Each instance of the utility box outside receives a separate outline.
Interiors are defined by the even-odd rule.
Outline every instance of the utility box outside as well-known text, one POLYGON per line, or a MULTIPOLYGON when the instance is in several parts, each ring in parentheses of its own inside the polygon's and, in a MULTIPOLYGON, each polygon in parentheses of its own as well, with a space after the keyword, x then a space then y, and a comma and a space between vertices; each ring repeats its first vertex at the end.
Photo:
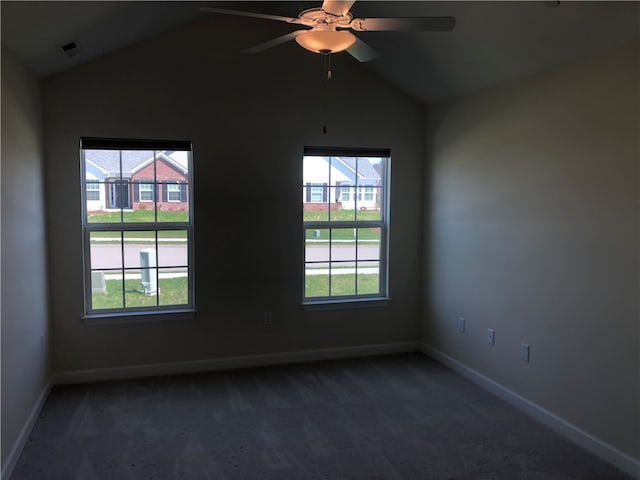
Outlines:
POLYGON ((91 277, 92 293, 97 293, 106 294, 107 291, 104 272, 100 271, 91 271, 91 277))
POLYGON ((149 249, 144 249, 140 251, 141 284, 142 290, 146 296, 157 295, 157 271, 156 250, 151 248, 149 249))

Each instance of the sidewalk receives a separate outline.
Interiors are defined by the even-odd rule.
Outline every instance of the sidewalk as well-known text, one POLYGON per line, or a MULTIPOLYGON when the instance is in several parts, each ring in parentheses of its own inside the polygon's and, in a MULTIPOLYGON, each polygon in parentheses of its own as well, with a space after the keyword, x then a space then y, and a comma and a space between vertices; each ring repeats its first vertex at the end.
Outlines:
MULTIPOLYGON (((121 242, 121 239, 118 237, 91 237, 91 244, 105 242, 121 242)), ((125 238, 123 243, 147 243, 151 244, 155 243, 156 239, 152 238, 137 238, 125 238)), ((187 238, 159 238, 156 240, 160 243, 166 242, 179 243, 187 243, 187 238)))

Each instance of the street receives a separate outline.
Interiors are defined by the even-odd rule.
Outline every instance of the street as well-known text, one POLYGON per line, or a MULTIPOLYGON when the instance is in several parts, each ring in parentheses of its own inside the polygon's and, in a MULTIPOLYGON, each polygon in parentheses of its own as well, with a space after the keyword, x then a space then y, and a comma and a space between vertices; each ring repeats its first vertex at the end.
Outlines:
MULTIPOLYGON (((322 262, 314 266, 320 267, 328 265, 330 254, 333 261, 345 262, 343 266, 353 266, 356 256, 356 250, 355 245, 346 245, 342 244, 334 245, 330 249, 328 244, 310 245, 306 247, 305 262, 322 262)), ((122 246, 118 244, 93 243, 91 247, 91 269, 121 268, 122 246)), ((188 265, 187 244, 169 244, 159 243, 158 250, 157 266, 164 267, 183 267, 188 265)), ((140 268, 140 251, 155 247, 148 244, 125 244, 124 249, 125 268, 140 268)), ((366 244, 358 247, 358 261, 372 261, 371 265, 376 265, 380 257, 379 244, 366 244)))

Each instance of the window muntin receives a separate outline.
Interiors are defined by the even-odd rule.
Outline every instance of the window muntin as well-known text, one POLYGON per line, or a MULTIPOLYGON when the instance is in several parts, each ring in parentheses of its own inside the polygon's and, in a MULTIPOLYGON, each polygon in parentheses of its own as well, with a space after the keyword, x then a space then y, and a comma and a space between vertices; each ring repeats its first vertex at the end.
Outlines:
POLYGON ((84 186, 83 215, 85 282, 85 314, 89 317, 93 316, 190 311, 194 310, 193 257, 192 188, 191 147, 189 142, 164 142, 102 139, 81 139, 81 169, 84 186), (96 177, 99 186, 104 186, 105 198, 99 206, 88 192, 92 192, 96 177), (176 186, 176 190, 167 187, 164 197, 159 192, 170 185, 176 186))
POLYGON ((385 150, 366 151, 317 148, 306 150, 303 159, 303 204, 304 282, 303 303, 329 303, 338 301, 388 298, 387 250, 388 228, 388 186, 389 152, 385 150))

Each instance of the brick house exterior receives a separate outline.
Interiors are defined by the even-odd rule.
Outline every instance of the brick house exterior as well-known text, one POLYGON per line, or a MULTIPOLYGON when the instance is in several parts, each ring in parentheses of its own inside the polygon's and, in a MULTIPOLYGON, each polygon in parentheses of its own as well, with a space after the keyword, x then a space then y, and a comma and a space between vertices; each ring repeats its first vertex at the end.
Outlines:
POLYGON ((148 208, 152 209, 154 200, 156 201, 158 210, 169 211, 188 211, 188 196, 186 174, 179 166, 169 162, 160 155, 156 162, 155 169, 156 184, 153 183, 154 173, 154 164, 151 162, 139 170, 134 172, 131 177, 130 185, 132 196, 131 207, 135 210, 148 208), (141 183, 151 189, 152 194, 141 192, 141 183))
POLYGON ((120 209, 143 210, 156 208, 160 211, 189 211, 188 168, 186 157, 178 157, 182 152, 157 152, 154 159, 153 152, 135 151, 122 151, 122 158, 119 151, 91 150, 85 152, 85 166, 87 186, 87 212, 120 209))

